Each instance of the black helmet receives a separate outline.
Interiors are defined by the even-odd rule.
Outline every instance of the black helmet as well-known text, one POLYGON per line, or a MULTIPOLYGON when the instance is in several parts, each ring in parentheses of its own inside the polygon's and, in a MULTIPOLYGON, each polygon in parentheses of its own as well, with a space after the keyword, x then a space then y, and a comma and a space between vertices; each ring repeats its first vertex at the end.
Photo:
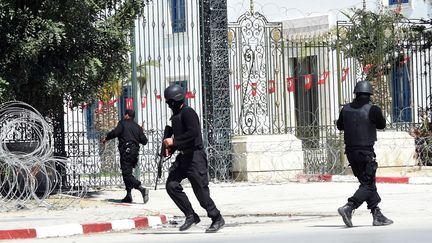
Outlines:
POLYGON ((371 84, 367 81, 359 81, 356 85, 354 89, 354 93, 356 94, 359 93, 363 93, 371 95, 373 94, 372 88, 371 84))
POLYGON ((170 100, 179 101, 184 100, 185 96, 185 94, 182 87, 180 85, 174 84, 172 84, 166 88, 164 92, 164 96, 166 100, 170 100))

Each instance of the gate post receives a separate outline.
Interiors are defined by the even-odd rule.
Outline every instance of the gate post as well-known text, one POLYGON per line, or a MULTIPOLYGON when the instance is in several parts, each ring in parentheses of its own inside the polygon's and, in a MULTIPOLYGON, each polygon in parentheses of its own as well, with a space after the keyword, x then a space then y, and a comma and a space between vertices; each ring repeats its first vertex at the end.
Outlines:
MULTIPOLYGON (((62 97, 58 98, 54 98, 53 100, 57 101, 56 103, 52 102, 55 106, 54 111, 51 118, 52 119, 53 131, 54 156, 67 157, 65 139, 66 133, 65 135, 64 121, 65 123, 63 108, 63 101, 62 97)), ((61 184, 56 184, 56 189, 59 189, 60 187, 68 185, 67 176, 66 165, 60 162, 56 162, 55 167, 57 172, 61 178, 61 184)))
POLYGON ((232 165, 231 154, 230 103, 229 76, 228 49, 228 38, 227 33, 228 29, 227 10, 227 0, 200 0, 200 18, 201 34, 200 38, 201 44, 201 55, 203 98, 204 103, 203 108, 203 123, 205 142, 208 149, 208 156, 210 168, 210 178, 223 179, 229 178, 232 165))

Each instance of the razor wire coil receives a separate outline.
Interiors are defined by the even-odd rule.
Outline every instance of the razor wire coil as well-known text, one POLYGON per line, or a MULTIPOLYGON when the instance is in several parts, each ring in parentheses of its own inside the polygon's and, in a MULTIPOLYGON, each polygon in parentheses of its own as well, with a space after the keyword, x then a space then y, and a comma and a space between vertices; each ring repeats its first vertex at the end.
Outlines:
POLYGON ((12 101, 0 105, 0 210, 5 211, 43 206, 49 209, 59 209, 67 207, 85 195, 86 189, 85 185, 72 187, 67 185, 65 176, 61 174, 61 171, 67 171, 71 165, 67 158, 54 156, 53 142, 53 128, 37 110, 25 103, 16 101, 12 101))

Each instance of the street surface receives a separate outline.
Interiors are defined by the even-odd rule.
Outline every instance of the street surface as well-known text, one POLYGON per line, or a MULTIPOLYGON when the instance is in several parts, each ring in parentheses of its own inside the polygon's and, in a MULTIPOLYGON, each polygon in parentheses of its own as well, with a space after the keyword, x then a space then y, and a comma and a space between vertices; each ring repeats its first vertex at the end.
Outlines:
MULTIPOLYGON (((248 220, 237 218, 227 218, 228 225, 218 233, 214 234, 209 234, 203 233, 208 224, 195 226, 188 231, 184 232, 180 232, 175 228, 170 227, 146 230, 137 230, 129 232, 124 232, 101 234, 63 238, 45 239, 31 240, 31 242, 42 243, 66 242, 87 243, 105 242, 109 243, 120 242, 129 242, 133 243, 144 242, 155 243, 170 242, 184 243, 193 242, 233 242, 244 243, 251 242, 274 243, 297 242, 344 243, 350 242, 355 243, 365 243, 369 242, 378 243, 386 243, 390 242, 395 243, 421 242, 428 243, 432 242, 431 222, 430 219, 422 216, 410 217, 408 215, 398 214, 391 217, 397 222, 391 226, 379 227, 375 227, 371 226, 371 219, 370 215, 355 215, 354 220, 356 227, 350 228, 345 228, 339 217, 306 217, 303 219, 293 219, 273 217, 273 220, 268 217, 266 222, 261 222, 260 217, 248 217, 248 220)), ((17 240, 13 242, 30 242, 27 240, 17 240)))
MULTIPOLYGON (((258 184, 236 183, 232 184, 216 184, 210 186, 213 198, 225 217, 226 227, 216 234, 204 234, 205 230, 211 223, 194 197, 190 187, 185 188, 186 193, 190 196, 192 204, 202 220, 200 224, 185 232, 179 232, 178 228, 182 221, 181 213, 167 196, 165 190, 152 191, 149 203, 143 206, 148 209, 177 216, 170 221, 178 225, 171 224, 158 228, 77 236, 61 238, 26 240, 13 240, 13 242, 74 242, 78 243, 115 242, 248 242, 263 242, 267 243, 292 242, 349 243, 347 242, 376 243, 392 242, 390 243, 432 242, 432 185, 378 184, 378 189, 383 200, 380 206, 384 215, 395 221, 394 225, 378 227, 372 227, 372 217, 365 205, 356 210, 353 218, 354 228, 346 228, 336 210, 346 202, 346 198, 352 195, 358 185, 357 183, 312 183, 258 184)), ((117 192, 106 191, 98 195, 97 200, 104 200, 119 197, 123 191, 117 192)), ((137 213, 142 209, 136 207, 137 213)))

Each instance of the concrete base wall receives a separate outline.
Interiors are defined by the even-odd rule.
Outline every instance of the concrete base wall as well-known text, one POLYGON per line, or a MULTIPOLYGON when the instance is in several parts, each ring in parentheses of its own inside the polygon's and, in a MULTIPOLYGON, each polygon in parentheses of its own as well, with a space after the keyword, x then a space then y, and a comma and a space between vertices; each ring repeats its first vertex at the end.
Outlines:
POLYGON ((399 167, 414 166, 417 162, 415 158, 415 145, 414 138, 406 132, 386 131, 384 132, 378 132, 377 137, 378 140, 374 146, 377 157, 377 161, 380 167, 399 167))
MULTIPOLYGON (((378 165, 377 176, 404 176, 414 172, 418 172, 422 169, 417 167, 417 161, 415 157, 415 147, 414 138, 406 132, 392 131, 383 131, 377 133, 377 140, 374 147, 377 158, 378 165)), ((346 169, 347 174, 352 174, 351 169, 346 169)), ((346 165, 348 166, 348 162, 345 156, 346 165)))
POLYGON ((294 135, 288 134, 282 135, 257 135, 239 136, 233 137, 233 151, 234 155, 233 170, 233 176, 235 180, 242 181, 260 182, 271 181, 287 181, 295 179, 296 175, 303 173, 303 153, 301 140, 297 139, 294 135))

